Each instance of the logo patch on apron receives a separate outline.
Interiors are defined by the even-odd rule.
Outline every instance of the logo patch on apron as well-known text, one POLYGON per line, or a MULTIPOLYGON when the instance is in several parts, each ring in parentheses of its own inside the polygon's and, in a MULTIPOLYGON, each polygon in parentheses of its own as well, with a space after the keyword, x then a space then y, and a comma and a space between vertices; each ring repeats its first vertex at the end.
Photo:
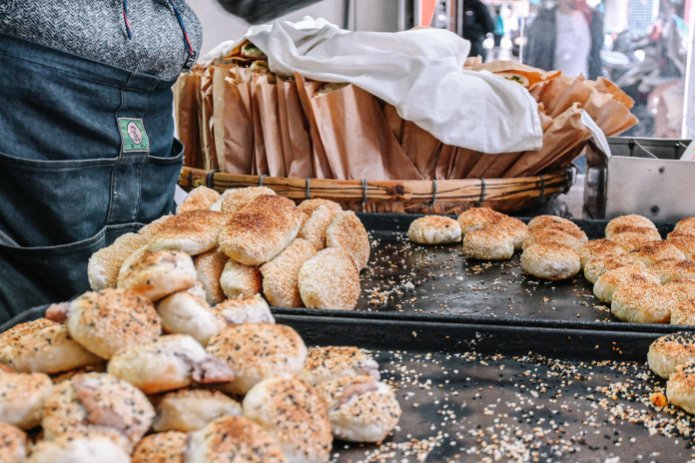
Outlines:
POLYGON ((118 119, 118 123, 122 145, 122 153, 135 152, 149 152, 150 148, 149 143, 149 139, 144 127, 143 120, 139 118, 132 118, 122 117, 118 119))

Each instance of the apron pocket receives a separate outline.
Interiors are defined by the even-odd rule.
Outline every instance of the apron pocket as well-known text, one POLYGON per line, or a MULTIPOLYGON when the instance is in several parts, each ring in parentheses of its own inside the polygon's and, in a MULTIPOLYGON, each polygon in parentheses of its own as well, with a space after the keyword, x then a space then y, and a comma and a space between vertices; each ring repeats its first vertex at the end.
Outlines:
POLYGON ((109 188, 111 172, 118 158, 62 161, 49 161, 19 158, 0 152, 0 232, 11 239, 19 246, 46 247, 58 247, 66 243, 76 243, 97 235, 105 223, 109 205, 109 188))
POLYGON ((175 137, 171 149, 171 156, 165 157, 147 155, 142 169, 141 180, 141 195, 140 208, 138 215, 138 222, 148 223, 157 218, 174 211, 174 193, 183 162, 183 145, 175 137))
POLYGON ((4 321, 26 309, 36 305, 67 300, 89 289, 87 274, 87 264, 91 255, 106 244, 107 229, 105 227, 94 235, 84 240, 56 246, 23 247, 0 242, 0 322, 4 321))

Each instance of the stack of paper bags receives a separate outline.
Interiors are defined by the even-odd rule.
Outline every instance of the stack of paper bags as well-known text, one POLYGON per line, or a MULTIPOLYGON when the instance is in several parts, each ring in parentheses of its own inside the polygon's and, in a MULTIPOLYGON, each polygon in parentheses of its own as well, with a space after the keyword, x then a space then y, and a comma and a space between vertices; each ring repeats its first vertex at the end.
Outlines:
POLYGON ((353 85, 315 82, 299 75, 279 76, 269 71, 263 53, 246 41, 215 63, 181 76, 175 87, 176 115, 179 136, 186 146, 186 166, 231 173, 284 177, 381 180, 491 178, 504 178, 530 176, 558 170, 568 166, 582 152, 592 135, 582 122, 582 111, 587 112, 608 136, 616 135, 636 124, 638 120, 629 112, 634 102, 615 85, 603 78, 593 81, 580 78, 573 79, 556 72, 547 72, 510 62, 496 62, 467 68, 513 80, 526 87, 536 99, 544 132, 543 147, 536 151, 499 154, 486 154, 444 144, 413 123, 402 119, 393 107, 353 85))

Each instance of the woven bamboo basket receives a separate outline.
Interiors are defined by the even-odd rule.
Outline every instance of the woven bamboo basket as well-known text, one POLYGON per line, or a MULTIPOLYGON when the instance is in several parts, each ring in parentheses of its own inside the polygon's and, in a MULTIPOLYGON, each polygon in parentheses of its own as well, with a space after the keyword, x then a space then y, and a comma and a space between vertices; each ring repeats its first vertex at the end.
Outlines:
POLYGON ((345 208, 359 212, 419 213, 457 214, 473 206, 485 206, 509 213, 537 205, 569 190, 575 178, 571 168, 542 175, 526 177, 490 179, 424 180, 395 180, 373 181, 292 178, 231 174, 188 167, 184 167, 180 173, 179 185, 187 191, 203 185, 221 192, 227 189, 254 186, 266 186, 278 194, 297 201, 313 198, 323 198, 338 202, 345 208))

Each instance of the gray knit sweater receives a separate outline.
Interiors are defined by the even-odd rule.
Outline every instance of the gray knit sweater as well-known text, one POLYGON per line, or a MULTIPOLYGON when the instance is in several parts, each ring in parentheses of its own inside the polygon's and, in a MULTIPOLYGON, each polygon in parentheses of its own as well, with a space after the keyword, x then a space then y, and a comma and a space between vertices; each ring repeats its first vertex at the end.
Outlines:
MULTIPOLYGON (((180 25, 168 0, 128 0, 128 16, 132 38, 128 38, 123 14, 124 0, 0 0, 0 34, 6 34, 38 44, 71 53, 78 56, 129 70, 150 73, 166 80, 174 80, 184 68, 188 55, 180 25)), ((202 41, 202 32, 198 18, 184 0, 173 0, 180 12, 194 51, 198 54, 202 41)))

